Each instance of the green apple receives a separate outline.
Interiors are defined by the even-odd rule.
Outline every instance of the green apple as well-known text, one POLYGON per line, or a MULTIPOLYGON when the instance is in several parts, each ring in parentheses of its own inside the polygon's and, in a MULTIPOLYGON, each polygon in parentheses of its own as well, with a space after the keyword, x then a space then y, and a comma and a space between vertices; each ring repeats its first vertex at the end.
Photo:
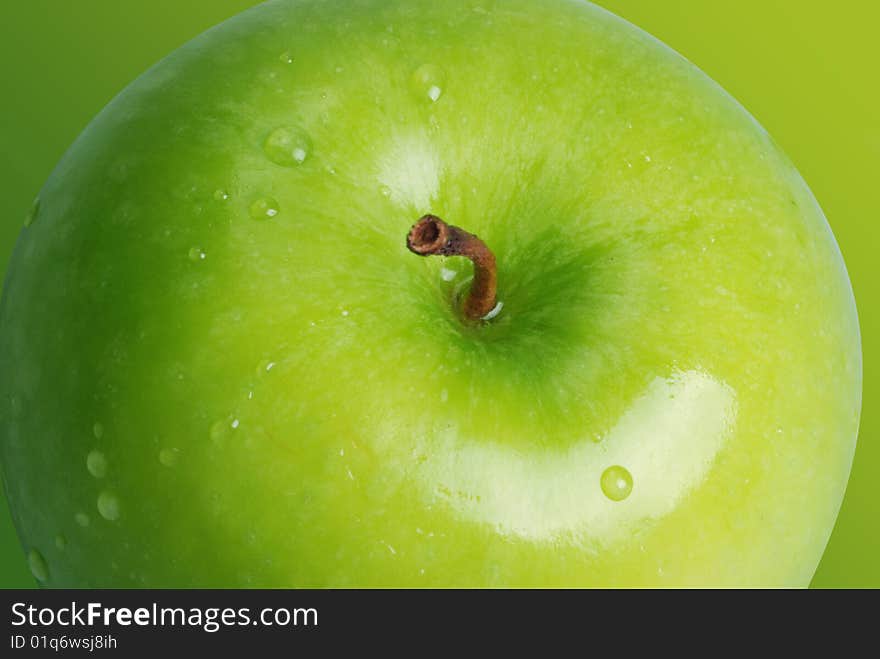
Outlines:
POLYGON ((0 311, 0 453, 8 498, 33 574, 48 586, 452 586, 807 585, 832 529, 853 456, 861 398, 861 350, 854 300, 841 256, 817 202, 790 162, 749 114, 695 67, 640 30, 585 2, 373 0, 339 3, 304 0, 266 3, 214 29, 163 60, 118 96, 78 138, 41 190, 12 259, 0 311), (486 320, 461 314, 475 268, 462 256, 420 258, 406 249, 407 232, 428 213, 479 236, 497 262, 497 304, 486 320))

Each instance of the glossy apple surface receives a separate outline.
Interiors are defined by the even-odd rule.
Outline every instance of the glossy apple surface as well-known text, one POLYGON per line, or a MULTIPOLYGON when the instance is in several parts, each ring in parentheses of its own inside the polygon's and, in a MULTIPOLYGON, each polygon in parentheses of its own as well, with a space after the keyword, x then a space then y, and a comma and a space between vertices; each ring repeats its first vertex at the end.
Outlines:
POLYGON ((66 154, 40 194, 9 269, 0 316, 0 394, 3 402, 2 461, 10 504, 35 576, 49 586, 807 585, 835 520, 850 469, 860 408, 861 358, 855 308, 844 265, 820 208, 794 168, 747 113, 693 66, 644 33, 587 3, 514 1, 495 6, 468 2, 268 3, 215 28, 157 65, 108 106, 66 154), (470 265, 462 259, 419 259, 403 245, 408 226, 428 211, 481 236, 497 255, 502 312, 490 322, 468 326, 456 311, 456 297, 467 290, 470 265))

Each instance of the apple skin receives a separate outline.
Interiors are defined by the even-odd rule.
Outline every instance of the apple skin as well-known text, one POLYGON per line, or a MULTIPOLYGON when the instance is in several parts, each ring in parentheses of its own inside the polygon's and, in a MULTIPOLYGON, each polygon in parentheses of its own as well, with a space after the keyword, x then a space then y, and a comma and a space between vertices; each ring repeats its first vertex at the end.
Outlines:
POLYGON ((46 586, 491 586, 808 585, 832 529, 852 462, 861 400, 861 351, 854 300, 841 256, 818 204, 792 165, 750 115, 690 63, 638 29, 585 2, 272 2, 233 18, 172 54, 126 89, 85 130, 47 181, 13 255, 0 310, 0 454, 8 500, 33 573, 46 586), (498 256, 501 315, 483 326, 464 326, 454 308, 471 266, 459 259, 419 259, 403 246, 408 226, 428 211, 481 236, 498 256))

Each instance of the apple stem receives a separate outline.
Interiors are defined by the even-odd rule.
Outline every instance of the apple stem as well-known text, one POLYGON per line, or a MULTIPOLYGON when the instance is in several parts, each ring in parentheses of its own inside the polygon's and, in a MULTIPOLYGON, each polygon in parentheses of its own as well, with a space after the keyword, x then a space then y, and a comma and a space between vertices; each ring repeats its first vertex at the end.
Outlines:
POLYGON ((475 235, 448 224, 438 217, 429 214, 423 216, 411 229, 407 237, 407 246, 410 251, 421 256, 439 255, 448 256, 463 256, 468 258, 474 263, 474 280, 469 294, 463 305, 464 315, 471 320, 481 320, 496 307, 497 277, 497 270, 495 257, 485 243, 475 235))

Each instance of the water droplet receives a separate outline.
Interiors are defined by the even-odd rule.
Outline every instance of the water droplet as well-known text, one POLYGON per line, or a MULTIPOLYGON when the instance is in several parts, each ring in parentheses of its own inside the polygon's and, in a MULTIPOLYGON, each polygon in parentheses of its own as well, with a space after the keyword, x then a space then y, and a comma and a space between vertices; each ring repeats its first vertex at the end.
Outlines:
POLYGON ((91 475, 97 478, 102 478, 106 475, 108 463, 106 457, 101 451, 93 450, 87 455, 86 462, 87 468, 91 475))
POLYGON ((629 471, 625 468, 617 464, 606 469, 601 476, 600 483, 602 491, 607 497, 613 501, 621 501, 627 498, 631 493, 633 486, 633 480, 629 471))
POLYGON ((67 545, 67 541, 66 537, 62 534, 58 534, 55 538, 55 544, 56 548, 62 551, 66 549, 67 545))
POLYGON ((100 493, 97 499, 97 507, 98 511, 102 517, 109 521, 114 521, 120 518, 120 503, 118 497, 112 492, 105 490, 100 493))
POLYGON ((159 461, 163 466, 171 468, 177 465, 179 457, 179 449, 175 448, 164 448, 160 450, 158 457, 159 461))
POLYGON ((458 274, 455 270, 448 269, 444 267, 441 269, 440 273, 443 280, 448 282, 453 280, 458 274))
POLYGON ((199 247, 195 246, 189 249, 188 255, 189 259, 194 262, 198 262, 205 259, 206 255, 204 251, 199 247))
POLYGON ((441 389, 440 399, 442 403, 446 403, 448 400, 448 391, 447 389, 443 389, 442 391, 441 389))
POLYGON ((289 64, 293 63, 293 57, 289 51, 285 51, 280 55, 279 59, 282 63, 289 64))
POLYGON ((210 437, 213 442, 218 442, 224 438, 228 432, 229 426, 228 421, 224 420, 220 420, 213 424, 210 430, 210 437))
POLYGON ((272 131, 264 141, 263 150, 266 156, 274 163, 285 167, 292 167, 302 164, 308 156, 311 150, 311 141, 308 135, 300 129, 291 127, 280 127, 272 131))
POLYGON ((270 197, 256 199, 250 206, 250 217, 257 220, 262 220, 272 218, 278 214, 280 209, 277 201, 270 197))
POLYGON ((491 320, 496 317, 500 314, 503 308, 503 302, 498 301, 494 307, 487 314, 482 317, 482 320, 491 320))
POLYGON ((82 527, 88 527, 90 524, 90 517, 86 514, 82 512, 77 512, 74 517, 77 524, 82 527))
POLYGON ((24 222, 24 227, 30 227, 34 222, 36 220, 39 213, 40 207, 41 202, 39 197, 36 197, 33 202, 28 212, 25 217, 24 222))
POLYGON ((424 64, 415 70, 410 79, 410 87, 417 97, 435 102, 442 96, 445 82, 445 77, 442 70, 438 67, 432 64, 424 64))
POLYGON ((32 574, 39 582, 44 583, 48 581, 49 575, 48 565, 40 552, 35 549, 31 549, 27 555, 27 559, 30 571, 32 574))
POLYGON ((344 309, 341 311, 341 315, 345 317, 349 316, 350 311, 344 309))
POLYGON ((104 427, 100 422, 96 422, 93 426, 93 433, 96 439, 101 439, 104 434, 104 427))
POLYGON ((218 201, 225 201, 229 199, 229 194, 225 191, 221 189, 217 189, 214 193, 214 199, 218 201))
POLYGON ((239 419, 234 419, 231 423, 231 428, 234 429, 238 429, 240 423, 239 419))
POLYGON ((381 185, 380 190, 381 194, 386 197, 390 197, 392 192, 390 188, 391 187, 389 187, 385 185, 381 185))

